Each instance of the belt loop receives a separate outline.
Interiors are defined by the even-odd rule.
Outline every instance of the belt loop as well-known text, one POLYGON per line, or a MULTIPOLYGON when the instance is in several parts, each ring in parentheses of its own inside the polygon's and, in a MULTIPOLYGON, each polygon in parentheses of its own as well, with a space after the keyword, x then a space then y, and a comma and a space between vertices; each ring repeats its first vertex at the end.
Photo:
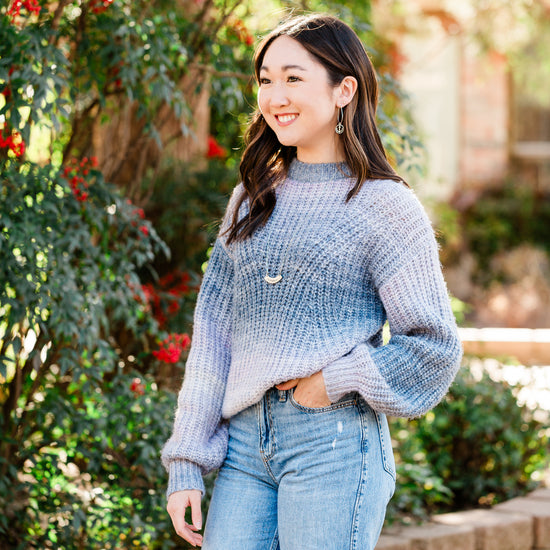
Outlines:
POLYGON ((279 400, 279 402, 283 403, 287 401, 287 391, 289 390, 278 390, 279 400))

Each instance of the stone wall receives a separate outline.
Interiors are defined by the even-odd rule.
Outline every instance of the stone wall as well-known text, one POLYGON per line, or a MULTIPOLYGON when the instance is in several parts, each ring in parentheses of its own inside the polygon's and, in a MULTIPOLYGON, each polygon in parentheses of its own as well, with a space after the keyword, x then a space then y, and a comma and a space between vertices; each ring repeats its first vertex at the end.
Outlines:
POLYGON ((375 550, 550 550, 550 489, 537 489, 525 497, 519 497, 495 506, 490 509, 479 509, 434 516, 431 522, 417 526, 405 527, 392 527, 383 533, 375 550))

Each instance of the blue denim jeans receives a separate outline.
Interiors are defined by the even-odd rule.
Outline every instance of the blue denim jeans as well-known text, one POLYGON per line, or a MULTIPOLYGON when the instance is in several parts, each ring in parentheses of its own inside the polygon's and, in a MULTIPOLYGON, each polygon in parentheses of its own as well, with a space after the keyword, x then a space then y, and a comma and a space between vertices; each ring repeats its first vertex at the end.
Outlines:
POLYGON ((273 389, 267 392, 261 401, 236 415, 230 420, 228 453, 216 481, 206 523, 203 550, 373 550, 384 520, 387 505, 395 489, 395 466, 387 422, 384 415, 373 411, 357 394, 350 394, 326 408, 306 408, 294 400, 293 390, 281 391, 273 389))

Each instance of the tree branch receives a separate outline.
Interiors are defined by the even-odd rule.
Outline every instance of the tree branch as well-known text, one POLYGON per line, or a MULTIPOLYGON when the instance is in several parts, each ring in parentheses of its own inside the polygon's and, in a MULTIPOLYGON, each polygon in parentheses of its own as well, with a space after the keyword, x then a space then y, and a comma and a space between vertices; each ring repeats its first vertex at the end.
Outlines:
POLYGON ((52 34, 47 42, 52 46, 56 41, 57 36, 55 34, 59 26, 59 24, 64 8, 68 4, 70 0, 59 0, 55 11, 53 17, 51 25, 52 34))

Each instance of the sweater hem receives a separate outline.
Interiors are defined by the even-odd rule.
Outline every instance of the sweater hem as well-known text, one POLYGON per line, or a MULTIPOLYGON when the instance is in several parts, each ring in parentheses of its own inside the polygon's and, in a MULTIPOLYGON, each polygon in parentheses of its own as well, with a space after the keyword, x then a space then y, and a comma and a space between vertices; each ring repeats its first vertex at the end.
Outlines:
POLYGON ((170 463, 168 472, 169 474, 169 481, 166 493, 167 498, 174 492, 186 490, 200 490, 203 495, 205 494, 205 489, 200 466, 192 462, 181 460, 175 460, 170 463))

